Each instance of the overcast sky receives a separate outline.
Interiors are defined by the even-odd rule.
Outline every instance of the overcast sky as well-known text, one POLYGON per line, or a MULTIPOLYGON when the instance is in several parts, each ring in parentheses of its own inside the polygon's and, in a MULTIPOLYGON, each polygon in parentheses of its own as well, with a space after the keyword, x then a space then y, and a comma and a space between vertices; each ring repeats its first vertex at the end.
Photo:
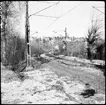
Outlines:
MULTIPOLYGON (((29 32, 34 35, 32 36, 38 36, 36 35, 43 36, 54 36, 60 34, 64 36, 64 31, 58 31, 57 33, 53 33, 54 30, 64 30, 66 26, 67 28, 67 33, 70 35, 68 36, 82 37, 86 35, 87 31, 91 24, 91 20, 94 13, 94 17, 99 16, 100 19, 104 20, 104 16, 106 16, 102 13, 100 12, 104 12, 105 14, 104 8, 97 8, 100 7, 105 7, 105 5, 103 1, 99 2, 99 1, 65 1, 60 1, 58 4, 51 7, 30 17, 29 19, 30 21, 30 28, 31 32, 29 32), (42 15, 58 17, 64 14, 65 12, 66 14, 55 21, 50 27, 48 27, 56 18, 45 17, 37 16, 35 15, 42 15), (96 8, 100 10, 97 10, 91 7, 93 6, 98 7, 96 8), (38 31, 38 33, 33 34, 36 31, 38 31), (66 12, 70 10, 71 10, 70 12, 66 13, 66 12)), ((29 15, 30 15, 49 6, 54 4, 55 3, 59 1, 48 1, 49 3, 44 2, 46 1, 29 1, 29 15)), ((100 21, 103 23, 104 23, 104 21, 100 21)))

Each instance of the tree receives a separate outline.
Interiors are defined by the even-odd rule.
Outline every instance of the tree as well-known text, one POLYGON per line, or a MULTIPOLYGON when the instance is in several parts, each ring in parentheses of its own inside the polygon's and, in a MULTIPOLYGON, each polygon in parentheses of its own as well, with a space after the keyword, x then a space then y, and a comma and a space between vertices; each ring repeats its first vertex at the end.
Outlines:
POLYGON ((96 53, 96 44, 98 43, 96 43, 98 39, 99 39, 101 34, 101 30, 99 29, 101 29, 101 25, 99 21, 100 20, 96 20, 92 26, 92 27, 88 29, 88 33, 86 38, 87 44, 87 55, 88 59, 92 59, 94 53, 96 53))
POLYGON ((7 19, 10 13, 9 8, 9 7, 12 2, 10 1, 3 1, 1 5, 2 10, 1 11, 2 18, 1 19, 2 26, 1 33, 2 43, 0 44, 4 46, 2 46, 3 50, 2 49, 3 62, 7 61, 6 60, 6 56, 5 58, 6 54, 6 50, 7 40, 7 35, 6 30, 7 26, 6 28, 7 23, 7 19))
POLYGON ((2 62, 5 63, 6 63, 6 52, 9 36, 10 35, 9 32, 12 31, 13 31, 14 27, 12 23, 15 21, 16 23, 17 19, 17 18, 19 11, 15 10, 17 9, 12 9, 16 6, 14 4, 16 3, 12 1, 2 1, 1 6, 1 17, 2 15, 1 22, 2 26, 1 27, 1 38, 2 52, 2 62))
MULTIPOLYGON (((16 71, 18 68, 19 67, 17 67, 20 62, 20 61, 24 61, 25 57, 24 55, 25 53, 24 54, 25 48, 25 43, 24 42, 26 41, 18 36, 14 36, 16 35, 12 36, 11 35, 11 40, 9 42, 7 46, 8 48, 6 52, 6 56, 7 64, 10 65, 12 70, 16 71)), ((18 34, 17 32, 16 34, 18 34)))
MULTIPOLYGON (((2 29, 1 36, 2 52, 1 56, 3 60, 2 61, 5 66, 8 65, 6 66, 10 65, 12 68, 12 69, 16 70, 17 69, 13 69, 19 64, 19 62, 25 59, 24 57, 25 53, 24 54, 25 48, 25 39, 22 39, 20 36, 20 30, 16 30, 19 29, 20 29, 20 25, 21 15, 20 17, 22 10, 21 8, 23 8, 22 6, 24 3, 23 1, 21 6, 21 3, 22 2, 16 1, 18 2, 13 1, 11 2, 7 1, 3 1, 2 4, 2 15, 1 13, 2 17, 1 21, 2 23, 2 29), (18 29, 17 27, 18 25, 18 29)), ((24 12, 24 9, 23 10, 24 12)))

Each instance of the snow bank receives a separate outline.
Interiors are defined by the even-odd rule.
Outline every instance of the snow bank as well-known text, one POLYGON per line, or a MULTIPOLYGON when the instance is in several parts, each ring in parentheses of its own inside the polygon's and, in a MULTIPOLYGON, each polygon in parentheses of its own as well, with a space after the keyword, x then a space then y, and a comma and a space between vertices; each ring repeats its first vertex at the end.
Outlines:
MULTIPOLYGON (((80 83, 77 81, 71 81, 69 77, 65 76, 59 77, 52 71, 48 68, 42 68, 44 69, 40 69, 26 72, 24 74, 28 76, 30 78, 25 79, 23 82, 19 81, 14 81, 7 83, 3 83, 2 81, 1 85, 2 103, 3 104, 38 104, 77 104, 82 103, 82 99, 85 100, 85 99, 78 94, 85 89, 85 85, 80 83)), ((103 97, 102 102, 100 103, 105 103, 104 98, 106 96, 100 95, 98 96, 96 96, 94 100, 96 100, 95 103, 99 103, 96 97, 103 97)))

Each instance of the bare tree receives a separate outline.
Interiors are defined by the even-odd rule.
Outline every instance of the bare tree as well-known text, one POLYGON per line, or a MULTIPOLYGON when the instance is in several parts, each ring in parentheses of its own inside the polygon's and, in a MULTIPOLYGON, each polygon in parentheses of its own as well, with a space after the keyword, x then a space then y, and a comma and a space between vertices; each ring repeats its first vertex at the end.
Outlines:
POLYGON ((6 31, 7 25, 7 19, 10 13, 9 8, 9 7, 12 2, 10 1, 3 1, 1 5, 2 11, 1 12, 2 18, 1 19, 2 27, 1 31, 2 29, 1 33, 2 37, 1 36, 2 40, 2 46, 3 44, 2 48, 3 48, 2 52, 3 58, 3 62, 7 61, 6 60, 5 57, 6 59, 5 54, 6 56, 6 51, 7 39, 7 35, 6 31))
MULTIPOLYGON (((1 46, 2 44, 1 54, 2 62, 7 65, 10 63, 11 63, 12 58, 11 57, 14 56, 13 59, 15 56, 13 55, 16 55, 17 50, 21 50, 19 49, 17 49, 17 47, 19 43, 18 43, 21 39, 18 38, 19 34, 20 36, 19 30, 16 30, 15 27, 18 26, 19 26, 20 20, 20 12, 22 12, 21 10, 22 6, 21 6, 21 2, 17 1, 18 2, 12 1, 13 2, 9 1, 3 1, 1 5, 2 6, 2 10, 1 13, 2 11, 1 17, 2 15, 1 21, 2 25, 1 30, 1 46), (10 49, 10 53, 9 51, 10 49)), ((23 5, 25 3, 23 2, 22 2, 23 5)), ((24 47, 23 44, 22 46, 24 47)), ((21 42, 20 44, 22 44, 21 42)))
POLYGON ((101 25, 99 20, 97 20, 93 23, 95 24, 92 24, 91 28, 88 29, 88 33, 86 39, 88 48, 87 46, 87 53, 88 59, 92 59, 93 52, 94 54, 96 51, 96 43, 98 39, 99 39, 101 34, 102 34, 101 31, 101 25))

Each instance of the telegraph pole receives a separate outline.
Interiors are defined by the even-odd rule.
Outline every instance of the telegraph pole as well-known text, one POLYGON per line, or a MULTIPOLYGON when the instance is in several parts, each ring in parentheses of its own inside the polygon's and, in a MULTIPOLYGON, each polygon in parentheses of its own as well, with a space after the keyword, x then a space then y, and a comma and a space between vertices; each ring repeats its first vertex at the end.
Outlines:
POLYGON ((67 28, 65 28, 65 40, 67 37, 67 28))
POLYGON ((30 52, 31 54, 30 47, 30 42, 29 38, 30 40, 29 36, 30 38, 29 33, 30 35, 29 31, 30 33, 29 23, 28 10, 28 1, 26 1, 26 23, 25 27, 26 41, 26 50, 25 57, 27 62, 27 66, 30 66, 31 64, 31 56, 30 52), (30 63, 29 61, 30 58, 30 63))
POLYGON ((69 52, 67 46, 67 39, 66 41, 67 37, 67 28, 65 28, 65 35, 66 47, 66 52, 69 57, 69 52))

